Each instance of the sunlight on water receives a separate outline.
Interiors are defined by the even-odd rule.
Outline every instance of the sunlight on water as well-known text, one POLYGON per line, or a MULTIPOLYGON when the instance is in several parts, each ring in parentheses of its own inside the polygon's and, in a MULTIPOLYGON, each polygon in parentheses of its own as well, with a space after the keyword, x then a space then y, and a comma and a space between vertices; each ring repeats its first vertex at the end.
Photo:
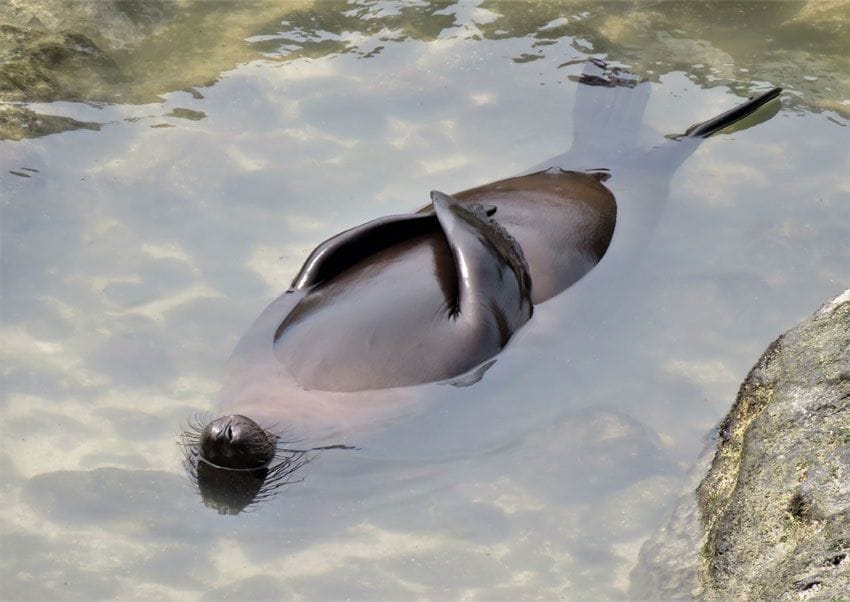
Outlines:
MULTIPOLYGON (((119 2, 75 3, 14 0, 0 9, 0 135, 2 223, 2 574, 2 599, 84 598, 240 599, 623 599, 642 543, 664 519, 715 425, 728 409, 740 382, 767 344, 850 283, 850 157, 846 151, 850 87, 846 2, 719 3, 309 2, 119 2), (619 282, 596 270, 565 293, 542 305, 480 382, 470 387, 426 386, 407 417, 345 441, 359 449, 323 451, 275 498, 239 516, 221 516, 206 508, 183 471, 177 437, 191 415, 213 409, 229 353, 262 309, 286 288, 312 247, 339 231, 382 215, 408 212, 427 203, 429 190, 457 191, 518 173, 570 147, 577 76, 587 56, 604 57, 653 81, 643 136, 652 145, 773 85, 786 87, 779 113, 758 126, 711 138, 675 173, 664 213, 619 282)), ((624 216, 633 215, 628 180, 611 181, 624 216)))

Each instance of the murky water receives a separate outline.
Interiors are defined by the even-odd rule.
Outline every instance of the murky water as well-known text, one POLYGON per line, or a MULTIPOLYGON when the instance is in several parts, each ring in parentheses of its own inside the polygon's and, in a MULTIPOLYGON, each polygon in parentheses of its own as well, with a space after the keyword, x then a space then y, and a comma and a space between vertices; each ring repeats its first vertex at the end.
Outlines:
MULTIPOLYGON (((82 32, 111 53, 116 71, 85 90, 69 90, 59 75, 50 95, 4 92, 33 124, 59 115, 61 133, 34 138, 21 127, 0 144, 2 156, 2 598, 9 599, 75 598, 212 599, 620 599, 628 596, 629 575, 643 541, 663 520, 712 429, 731 405, 739 383, 768 342, 850 283, 850 69, 846 58, 849 4, 825 1, 806 3, 438 3, 368 2, 266 5, 148 3, 148 12, 120 13, 121 3, 104 2, 82 32), (189 416, 212 407, 228 355, 255 317, 284 289, 314 245, 343 229, 381 215, 405 212, 425 204, 431 189, 454 191, 515 174, 568 148, 574 131, 571 116, 582 59, 601 56, 636 70, 653 81, 643 134, 650 143, 732 106, 748 93, 776 85, 787 87, 780 112, 758 126, 709 139, 674 175, 665 212, 620 281, 600 266, 571 290, 544 304, 479 383, 469 387, 429 386, 410 416, 348 442, 359 449, 324 451, 273 499, 237 516, 221 516, 205 507, 183 472, 176 439, 189 416)), ((44 31, 58 30, 43 3, 12 2, 3 18, 15 26, 31 23, 32 9, 44 31)))

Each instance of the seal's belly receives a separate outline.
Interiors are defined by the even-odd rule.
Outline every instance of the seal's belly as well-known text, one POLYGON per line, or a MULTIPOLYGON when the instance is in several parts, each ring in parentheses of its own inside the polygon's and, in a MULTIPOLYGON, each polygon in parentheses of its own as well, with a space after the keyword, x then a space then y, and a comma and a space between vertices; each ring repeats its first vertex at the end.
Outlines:
POLYGON ((524 251, 532 281, 532 302, 536 305, 565 290, 589 272, 601 259, 610 244, 615 227, 617 208, 615 200, 610 191, 595 178, 585 173, 556 171, 537 173, 503 180, 457 193, 456 198, 462 202, 478 203, 496 207, 495 217, 518 242, 524 251))
POLYGON ((275 347, 275 355, 299 385, 305 388, 332 391, 354 391, 411 385, 448 379, 472 368, 498 351, 501 343, 470 338, 452 315, 457 294, 457 284, 451 252, 440 233, 418 237, 380 252, 312 291, 292 310, 281 325, 275 347))
MULTIPOLYGON (((455 263, 443 233, 438 229, 394 245, 368 257, 308 292, 281 323, 275 345, 275 355, 300 387, 329 391, 355 391, 412 385, 449 379, 468 371, 499 352, 505 341, 496 336, 497 326, 476 335, 464 329, 464 321, 453 318, 458 291, 455 263)), ((575 172, 544 173, 504 180, 456 194, 459 201, 496 207, 495 218, 521 244, 531 277, 531 301, 537 304, 566 289, 594 267, 610 244, 616 218, 616 204, 610 192, 593 177, 575 172)))

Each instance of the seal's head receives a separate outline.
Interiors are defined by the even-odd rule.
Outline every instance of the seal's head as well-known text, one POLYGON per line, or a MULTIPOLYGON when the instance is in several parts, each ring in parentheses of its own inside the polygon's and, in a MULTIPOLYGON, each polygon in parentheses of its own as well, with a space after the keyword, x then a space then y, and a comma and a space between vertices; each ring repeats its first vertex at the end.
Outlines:
POLYGON ((275 456, 276 450, 276 436, 259 426, 255 421, 242 415, 235 414, 220 417, 208 423, 201 433, 198 444, 201 459, 215 466, 234 469, 256 469, 268 466, 275 456))
POLYGON ((280 436, 271 430, 266 429, 245 415, 225 415, 210 421, 209 417, 197 416, 191 420, 181 438, 184 455, 184 465, 188 474, 197 487, 205 504, 223 514, 236 514, 273 496, 280 487, 291 482, 294 473, 312 459, 311 450, 288 449, 282 446, 280 436))

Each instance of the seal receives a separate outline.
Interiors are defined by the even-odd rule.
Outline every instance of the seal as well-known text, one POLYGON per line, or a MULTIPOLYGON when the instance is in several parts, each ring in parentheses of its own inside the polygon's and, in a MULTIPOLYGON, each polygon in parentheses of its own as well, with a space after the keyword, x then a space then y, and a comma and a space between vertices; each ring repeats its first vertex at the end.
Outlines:
POLYGON ((496 355, 531 316, 533 305, 550 298, 583 276, 601 259, 613 235, 616 207, 613 196, 594 177, 574 172, 541 173, 509 180, 450 196, 434 190, 430 209, 421 213, 382 218, 347 231, 323 243, 311 254, 289 291, 306 293, 276 328, 273 341, 276 356, 301 386, 322 391, 356 391, 406 386, 450 379, 470 370, 496 355))
POLYGON ((310 459, 304 454, 324 448, 300 449, 296 458, 280 451, 280 437, 271 425, 306 426, 329 437, 377 420, 384 423, 416 402, 413 385, 436 382, 474 383, 513 336, 532 316, 533 307, 569 288, 602 260, 611 244, 618 218, 618 204, 605 182, 615 170, 588 167, 601 164, 607 153, 627 166, 622 170, 638 183, 634 198, 649 197, 645 213, 657 212, 671 174, 702 140, 742 119, 781 94, 780 88, 770 90, 712 119, 693 126, 654 150, 639 152, 623 142, 622 129, 640 123, 650 88, 596 60, 588 64, 580 83, 610 88, 616 99, 601 113, 592 100, 579 94, 576 101, 577 132, 571 150, 520 175, 453 194, 431 191, 431 204, 412 213, 382 217, 340 233, 315 247, 285 293, 267 308, 238 345, 232 359, 231 377, 222 389, 223 407, 231 411, 190 431, 186 438, 187 460, 200 478, 199 463, 227 471, 267 471, 274 467, 301 465, 310 459), (569 169, 570 162, 588 165, 582 169, 569 169), (610 146, 619 134, 619 148, 610 146), (642 171, 645 165, 665 167, 642 171))

